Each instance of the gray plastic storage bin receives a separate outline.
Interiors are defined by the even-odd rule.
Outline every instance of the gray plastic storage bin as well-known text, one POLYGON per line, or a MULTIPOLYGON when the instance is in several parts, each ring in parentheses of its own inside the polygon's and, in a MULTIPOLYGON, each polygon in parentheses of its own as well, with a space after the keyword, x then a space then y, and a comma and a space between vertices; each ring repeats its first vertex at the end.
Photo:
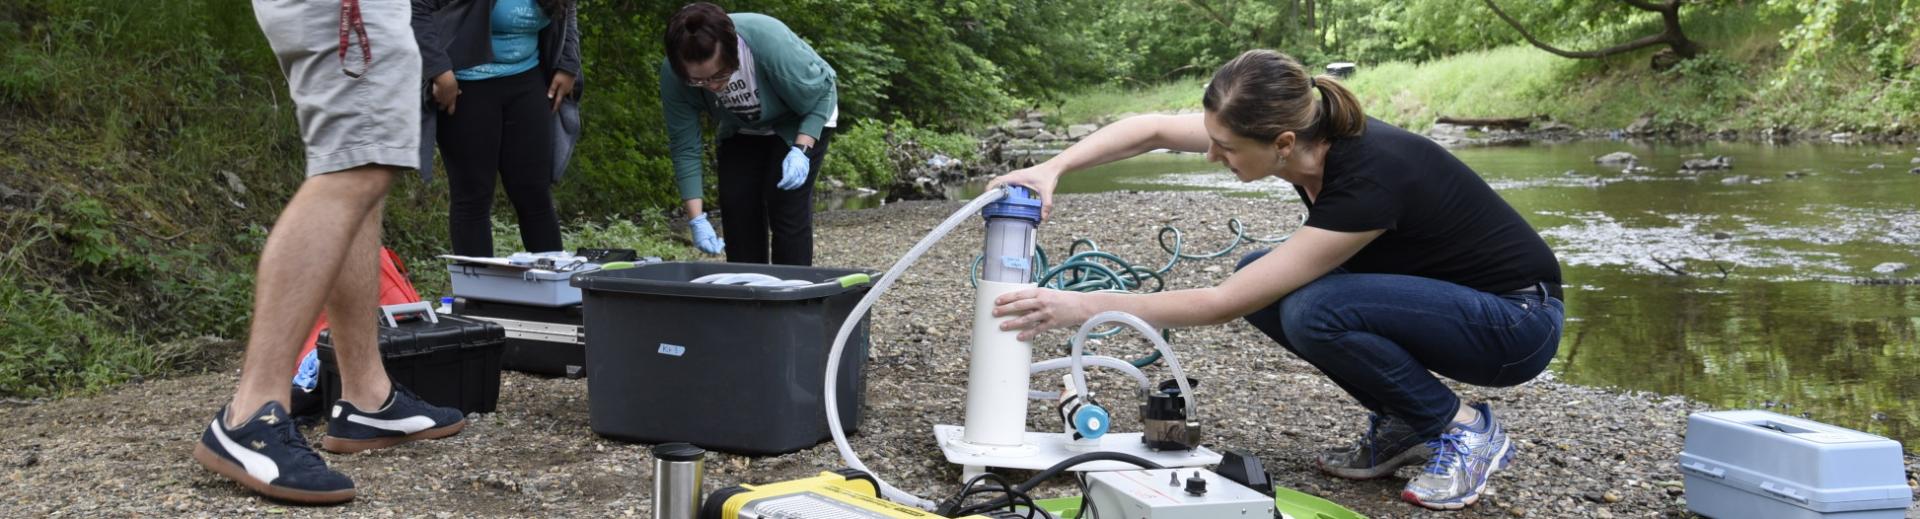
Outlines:
POLYGON ((580 304, 582 300, 581 291, 568 283, 574 272, 559 272, 469 263, 452 263, 447 266, 451 276, 451 288, 456 297, 548 307, 560 307, 580 304))
POLYGON ((1691 414, 1679 467, 1684 475, 1687 505, 1692 512, 1719 519, 1771 518, 1836 519, 1902 518, 1913 497, 1906 483, 1901 444, 1893 440, 1848 429, 1763 411, 1743 410, 1691 414))
MULTIPOLYGON (((866 270, 727 263, 655 263, 625 269, 578 274, 571 283, 584 290, 590 424, 594 433, 616 439, 650 443, 689 442, 711 450, 754 455, 787 453, 810 447, 828 439, 823 402, 824 369, 833 337, 869 286, 866 270), (755 273, 819 283, 791 288, 694 284, 688 280, 715 273, 755 273)), ((868 350, 867 323, 863 316, 843 353, 837 388, 841 421, 851 433, 860 421, 865 385, 864 368, 868 350)))

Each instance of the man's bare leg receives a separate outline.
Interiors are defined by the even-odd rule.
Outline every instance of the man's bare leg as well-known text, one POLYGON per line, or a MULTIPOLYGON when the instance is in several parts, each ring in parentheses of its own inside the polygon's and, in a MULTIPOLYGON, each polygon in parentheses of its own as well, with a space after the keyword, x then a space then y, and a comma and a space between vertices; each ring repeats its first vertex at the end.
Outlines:
POLYGON ((239 384, 229 407, 225 425, 233 428, 266 402, 277 401, 284 407, 289 399, 293 366, 300 344, 313 325, 341 270, 342 261, 369 212, 380 208, 397 168, 373 165, 308 178, 278 218, 264 248, 259 264, 248 344, 239 384))
POLYGON ((337 453, 350 453, 389 447, 416 440, 444 438, 460 433, 466 425, 464 415, 458 408, 439 406, 402 391, 388 377, 378 343, 376 313, 380 275, 379 244, 382 216, 378 206, 363 220, 341 267, 327 304, 341 378, 341 399, 328 410, 327 434, 321 439, 321 449, 337 453))
POLYGON ((369 211, 358 227, 326 303, 333 343, 342 381, 341 398, 364 410, 379 410, 392 388, 378 347, 375 310, 379 304, 380 267, 379 248, 384 202, 369 211))

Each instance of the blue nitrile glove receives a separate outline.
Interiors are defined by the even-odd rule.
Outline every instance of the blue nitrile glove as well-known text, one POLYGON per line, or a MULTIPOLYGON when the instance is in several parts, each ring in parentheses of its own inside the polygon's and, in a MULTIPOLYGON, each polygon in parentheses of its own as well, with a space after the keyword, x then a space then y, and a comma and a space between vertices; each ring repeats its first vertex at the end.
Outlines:
POLYGON ((718 254, 724 251, 724 240, 717 236, 708 219, 706 213, 702 214, 688 221, 693 235, 693 241, 697 249, 707 254, 718 254))
POLYGON ((783 161, 781 179, 777 185, 780 190, 792 190, 800 187, 804 184, 809 172, 810 162, 804 149, 798 146, 793 146, 783 161))

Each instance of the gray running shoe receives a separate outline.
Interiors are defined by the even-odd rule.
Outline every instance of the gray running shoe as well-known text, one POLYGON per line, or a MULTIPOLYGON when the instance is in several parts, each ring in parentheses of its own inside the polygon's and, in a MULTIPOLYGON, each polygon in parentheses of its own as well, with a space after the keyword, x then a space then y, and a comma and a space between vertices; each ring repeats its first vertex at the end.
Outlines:
POLYGON ((1317 459, 1320 470, 1337 477, 1360 480, 1377 478, 1389 475, 1401 467, 1425 462, 1432 452, 1425 439, 1421 437, 1404 421, 1393 416, 1369 415, 1369 425, 1367 433, 1350 446, 1334 449, 1321 453, 1317 459))
POLYGON ((1438 510, 1457 510, 1475 503, 1486 486, 1491 474, 1511 463, 1514 449, 1503 429, 1486 404, 1473 404, 1482 417, 1476 425, 1452 424, 1442 436, 1429 442, 1434 454, 1424 471, 1409 482, 1402 493, 1402 499, 1426 508, 1438 510))

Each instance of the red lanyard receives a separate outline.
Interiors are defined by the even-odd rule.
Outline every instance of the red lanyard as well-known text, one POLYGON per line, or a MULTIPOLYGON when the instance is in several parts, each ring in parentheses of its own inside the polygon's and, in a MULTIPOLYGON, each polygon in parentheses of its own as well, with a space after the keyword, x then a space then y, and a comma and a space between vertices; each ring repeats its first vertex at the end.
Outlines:
POLYGON ((361 78, 370 69, 372 56, 368 36, 363 22, 359 0, 341 0, 341 13, 339 35, 340 40, 339 51, 343 73, 352 78, 361 78), (363 67, 357 74, 347 66, 347 57, 350 35, 356 35, 360 38, 363 61, 363 67))

